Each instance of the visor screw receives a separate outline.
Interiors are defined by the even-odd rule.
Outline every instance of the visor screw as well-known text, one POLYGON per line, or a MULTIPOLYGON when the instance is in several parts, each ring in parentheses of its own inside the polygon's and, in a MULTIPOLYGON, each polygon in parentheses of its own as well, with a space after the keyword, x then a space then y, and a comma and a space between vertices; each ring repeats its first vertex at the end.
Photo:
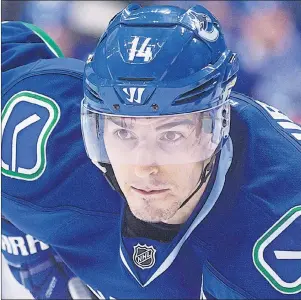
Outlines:
POLYGON ((160 107, 156 104, 152 104, 151 106, 154 111, 157 111, 159 108, 160 107))
POLYGON ((225 119, 226 117, 227 113, 226 109, 223 109, 222 111, 222 115, 225 119))
POLYGON ((120 106, 119 104, 114 104, 113 107, 115 110, 119 110, 120 106))
POLYGON ((227 120, 225 119, 223 119, 222 126, 225 127, 227 126, 227 120))

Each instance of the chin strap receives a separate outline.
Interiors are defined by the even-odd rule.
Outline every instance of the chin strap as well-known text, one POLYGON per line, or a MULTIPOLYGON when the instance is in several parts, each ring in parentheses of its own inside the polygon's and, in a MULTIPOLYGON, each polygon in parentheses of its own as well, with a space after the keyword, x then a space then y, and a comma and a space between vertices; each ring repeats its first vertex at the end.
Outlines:
MULTIPOLYGON (((178 210, 182 208, 183 206, 187 204, 190 199, 196 194, 207 180, 211 174, 213 169, 214 163, 217 156, 217 154, 213 155, 208 163, 203 169, 197 187, 194 191, 181 205, 178 209, 178 210)), ((204 166, 204 163, 203 164, 204 166)))
POLYGON ((116 191, 125 199, 126 199, 121 189, 120 188, 116 178, 112 167, 111 164, 105 163, 101 163, 96 161, 92 161, 94 165, 100 169, 103 175, 110 185, 112 189, 116 191))

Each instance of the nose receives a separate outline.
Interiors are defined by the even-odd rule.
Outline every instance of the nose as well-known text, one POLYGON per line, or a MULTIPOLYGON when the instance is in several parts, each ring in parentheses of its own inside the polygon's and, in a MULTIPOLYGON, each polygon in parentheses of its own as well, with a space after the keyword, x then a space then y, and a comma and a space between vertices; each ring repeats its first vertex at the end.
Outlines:
POLYGON ((151 175, 156 175, 159 171, 159 167, 155 165, 136 165, 134 166, 135 170, 135 175, 140 178, 145 178, 151 175))
POLYGON ((156 152, 155 148, 150 145, 145 143, 146 144, 140 144, 140 145, 136 150, 136 162, 134 166, 136 176, 140 177, 141 178, 146 177, 150 175, 154 175, 158 173, 159 169, 159 167, 156 162, 155 155, 156 157, 156 152))

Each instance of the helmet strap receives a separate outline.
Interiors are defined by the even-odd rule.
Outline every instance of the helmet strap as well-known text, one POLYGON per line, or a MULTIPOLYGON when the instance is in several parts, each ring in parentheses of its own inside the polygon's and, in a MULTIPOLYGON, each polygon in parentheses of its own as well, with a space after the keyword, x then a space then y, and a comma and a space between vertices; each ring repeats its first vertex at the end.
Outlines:
POLYGON ((116 191, 125 199, 125 197, 118 183, 116 178, 112 167, 111 164, 105 163, 101 163, 97 161, 92 161, 95 166, 99 169, 100 169, 103 175, 107 181, 110 185, 112 189, 116 191))
MULTIPOLYGON (((200 177, 199 182, 196 189, 194 191, 181 205, 178 210, 185 206, 191 198, 200 190, 203 185, 207 180, 211 174, 213 169, 214 164, 217 154, 215 153, 207 164, 203 169, 201 174, 200 177)), ((203 165, 204 166, 204 162, 203 165)))

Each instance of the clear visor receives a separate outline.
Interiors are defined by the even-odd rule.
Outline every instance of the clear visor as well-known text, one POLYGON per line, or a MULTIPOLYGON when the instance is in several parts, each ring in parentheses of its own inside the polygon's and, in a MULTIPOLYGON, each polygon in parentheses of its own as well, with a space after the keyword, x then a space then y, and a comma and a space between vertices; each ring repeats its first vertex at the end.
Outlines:
POLYGON ((225 105, 214 108, 207 111, 197 112, 186 114, 168 116, 152 117, 130 117, 106 115, 90 110, 83 105, 82 108, 82 128, 86 150, 92 161, 103 163, 107 163, 139 165, 161 165, 194 163, 204 161, 210 158, 220 147, 225 125, 225 113, 228 114, 229 109, 225 109, 225 105))

